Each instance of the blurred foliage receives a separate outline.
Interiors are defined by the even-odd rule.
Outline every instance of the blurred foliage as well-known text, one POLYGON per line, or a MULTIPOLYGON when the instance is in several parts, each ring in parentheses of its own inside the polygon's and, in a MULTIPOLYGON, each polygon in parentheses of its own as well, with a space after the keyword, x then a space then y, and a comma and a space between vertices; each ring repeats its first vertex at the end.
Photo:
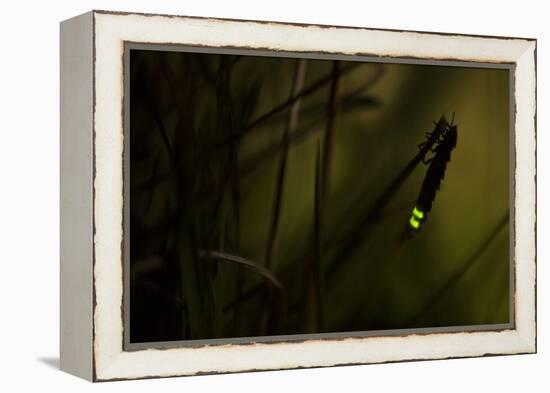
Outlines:
POLYGON ((356 62, 132 50, 130 64, 130 254, 131 342, 143 342, 422 327, 508 323, 509 313, 509 80, 508 70, 460 67, 363 63, 356 62), (459 140, 423 231, 404 241, 402 234, 426 172, 426 165, 414 162, 418 148, 441 115, 455 113, 459 140), (411 172, 397 178, 412 161, 411 172), (397 186, 384 193, 394 181, 397 186))

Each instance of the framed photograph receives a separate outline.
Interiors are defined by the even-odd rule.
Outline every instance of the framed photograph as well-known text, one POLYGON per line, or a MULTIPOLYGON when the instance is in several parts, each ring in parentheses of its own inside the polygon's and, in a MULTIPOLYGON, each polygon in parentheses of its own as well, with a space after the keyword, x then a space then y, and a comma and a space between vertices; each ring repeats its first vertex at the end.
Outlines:
POLYGON ((536 39, 436 33, 95 11, 61 22, 61 369, 89 380, 98 381, 528 353, 536 353, 536 39))

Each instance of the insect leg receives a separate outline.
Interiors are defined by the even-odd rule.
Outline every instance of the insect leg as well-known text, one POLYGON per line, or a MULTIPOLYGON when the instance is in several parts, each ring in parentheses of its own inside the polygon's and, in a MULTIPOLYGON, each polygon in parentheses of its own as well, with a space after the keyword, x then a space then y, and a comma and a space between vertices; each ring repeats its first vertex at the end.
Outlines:
POLYGON ((428 164, 433 160, 433 157, 432 157, 428 159, 426 159, 425 155, 422 159, 422 162, 427 165, 428 164))

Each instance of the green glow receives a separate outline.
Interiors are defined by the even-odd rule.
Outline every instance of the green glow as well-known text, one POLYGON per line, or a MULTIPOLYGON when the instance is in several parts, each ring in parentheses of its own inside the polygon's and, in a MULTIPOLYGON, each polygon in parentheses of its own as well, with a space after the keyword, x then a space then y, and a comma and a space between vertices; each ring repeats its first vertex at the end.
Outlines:
POLYGON ((418 207, 414 207, 413 211, 413 215, 419 219, 423 219, 424 215, 424 213, 418 209, 416 208, 418 207))
POLYGON ((413 216, 412 216, 409 221, 412 228, 417 229, 420 227, 420 222, 413 216))

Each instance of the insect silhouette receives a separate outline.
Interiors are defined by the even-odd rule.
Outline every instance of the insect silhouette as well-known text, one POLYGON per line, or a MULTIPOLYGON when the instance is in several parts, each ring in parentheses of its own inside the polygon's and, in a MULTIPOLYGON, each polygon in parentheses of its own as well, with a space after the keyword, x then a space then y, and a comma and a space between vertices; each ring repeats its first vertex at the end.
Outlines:
POLYGON ((423 154, 422 159, 423 164, 429 165, 415 206, 412 211, 409 221, 409 233, 412 234, 420 230, 428 215, 432 208, 436 193, 439 189, 444 178, 448 162, 451 160, 451 152, 456 147, 457 141, 457 126, 453 125, 454 119, 454 113, 450 125, 445 122, 440 121, 437 125, 433 132, 426 133, 427 140, 419 145, 420 150, 423 154), (431 158, 425 159, 428 152, 435 153, 431 158), (426 146, 433 146, 426 151, 426 146))

